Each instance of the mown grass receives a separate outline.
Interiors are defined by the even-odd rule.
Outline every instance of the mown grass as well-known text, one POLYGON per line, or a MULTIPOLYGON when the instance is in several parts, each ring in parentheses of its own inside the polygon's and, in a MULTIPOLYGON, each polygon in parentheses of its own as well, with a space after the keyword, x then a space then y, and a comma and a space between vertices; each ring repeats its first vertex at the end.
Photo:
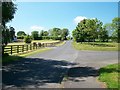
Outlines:
POLYGON ((27 52, 22 54, 13 55, 9 56, 6 56, 2 58, 2 62, 3 64, 13 62, 11 61, 16 61, 21 59, 22 58, 32 55, 38 53, 44 52, 52 49, 50 48, 41 48, 43 49, 39 49, 34 51, 27 52))
MULTIPOLYGON (((39 43, 37 42, 44 43, 49 43, 58 42, 60 40, 32 40, 32 43, 36 42, 39 43)), ((8 43, 8 45, 25 45, 27 43, 23 42, 14 42, 12 43, 8 43)))
POLYGON ((120 90, 120 85, 118 79, 119 81, 120 69, 119 71, 120 63, 119 65, 117 64, 113 64, 111 65, 110 65, 100 68, 99 73, 99 78, 98 79, 103 82, 105 82, 108 88, 119 88, 120 90))
POLYGON ((89 42, 84 42, 81 44, 82 43, 78 43, 74 41, 73 42, 72 44, 75 49, 80 50, 88 50, 101 51, 117 51, 118 49, 118 45, 120 45, 120 44, 111 42, 91 42, 87 43, 89 42))

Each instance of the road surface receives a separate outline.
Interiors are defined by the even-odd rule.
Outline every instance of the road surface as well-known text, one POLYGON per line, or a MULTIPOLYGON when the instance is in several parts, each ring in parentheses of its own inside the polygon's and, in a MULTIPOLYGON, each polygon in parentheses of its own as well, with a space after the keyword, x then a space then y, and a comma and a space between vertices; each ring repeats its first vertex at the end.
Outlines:
POLYGON ((45 52, 32 55, 22 59, 22 60, 17 61, 7 65, 3 66, 3 74, 2 72, 3 78, 3 88, 17 88, 15 87, 24 88, 101 88, 103 87, 101 83, 96 80, 97 75, 98 77, 98 73, 97 73, 99 68, 108 64, 117 63, 118 59, 118 52, 114 51, 90 51, 80 51, 73 49, 71 43, 73 41, 67 41, 64 45, 59 47, 55 47, 53 50, 45 52), (63 80, 63 78, 65 79, 66 76, 66 80, 63 80))

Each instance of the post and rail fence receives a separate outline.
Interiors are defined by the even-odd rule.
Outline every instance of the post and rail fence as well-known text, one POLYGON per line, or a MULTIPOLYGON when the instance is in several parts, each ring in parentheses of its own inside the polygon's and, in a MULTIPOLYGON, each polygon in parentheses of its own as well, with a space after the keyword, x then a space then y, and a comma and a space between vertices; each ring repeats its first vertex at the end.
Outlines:
POLYGON ((59 41, 59 42, 45 43, 35 43, 35 42, 31 44, 19 45, 8 45, 4 47, 3 46, 3 51, 4 53, 8 53, 10 55, 21 53, 22 53, 30 51, 39 49, 43 47, 54 47, 58 44, 62 42, 63 41, 59 41))

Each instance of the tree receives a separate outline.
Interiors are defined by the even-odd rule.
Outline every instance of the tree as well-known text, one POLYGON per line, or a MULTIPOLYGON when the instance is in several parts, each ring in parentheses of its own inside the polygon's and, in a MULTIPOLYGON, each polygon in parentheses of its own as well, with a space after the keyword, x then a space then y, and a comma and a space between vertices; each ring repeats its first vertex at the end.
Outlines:
POLYGON ((50 35, 53 36, 57 36, 57 37, 61 35, 61 29, 59 28, 54 28, 50 30, 50 35))
POLYGON ((112 24, 113 29, 112 40, 115 41, 120 42, 120 35, 119 37, 120 31, 120 18, 119 17, 115 17, 114 19, 113 17, 112 24))
POLYGON ((10 21, 14 18, 14 15, 17 9, 16 5, 13 3, 12 0, 11 1, 11 2, 2 2, 2 24, 5 28, 5 24, 10 21))
POLYGON ((43 34, 43 36, 48 36, 49 35, 48 31, 44 31, 43 34))
POLYGON ((34 31, 32 32, 31 33, 32 37, 35 41, 38 37, 39 36, 38 31, 34 31))
POLYGON ((38 36, 42 37, 44 34, 44 30, 41 30, 40 35, 38 36))
POLYGON ((72 32, 73 34, 74 39, 78 42, 82 42, 81 43, 85 41, 91 42, 89 41, 96 41, 94 40, 98 38, 98 34, 99 30, 102 28, 102 22, 100 20, 96 19, 85 19, 81 21, 81 23, 80 21, 76 27, 76 29, 72 32))
POLYGON ((28 35, 27 34, 24 38, 24 42, 27 43, 31 43, 32 40, 30 36, 28 35))
POLYGON ((24 31, 18 31, 17 34, 17 36, 25 36, 26 35, 24 31))
POLYGON ((10 40, 12 41, 14 39, 15 35, 15 29, 13 27, 9 27, 10 29, 10 40))
POLYGON ((61 32, 63 32, 61 34, 62 40, 67 40, 67 37, 69 33, 69 30, 67 28, 63 28, 61 32))
POLYGON ((107 41, 108 43, 108 36, 109 38, 108 31, 105 29, 107 28, 102 28, 101 30, 100 28, 99 35, 99 40, 103 42, 107 41))

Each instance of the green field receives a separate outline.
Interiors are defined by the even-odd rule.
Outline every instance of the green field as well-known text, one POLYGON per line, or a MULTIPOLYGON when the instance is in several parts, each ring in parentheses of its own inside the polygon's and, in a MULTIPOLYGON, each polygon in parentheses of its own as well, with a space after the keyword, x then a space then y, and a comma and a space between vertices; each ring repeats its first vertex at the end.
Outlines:
MULTIPOLYGON (((119 87, 120 84, 118 84, 118 80, 120 73, 120 71, 118 67, 118 64, 111 64, 113 65, 109 65, 104 67, 99 70, 99 75, 100 73, 99 78, 99 80, 106 83, 107 87, 110 88, 118 88, 118 86, 120 90, 120 85, 119 87)), ((119 66, 120 68, 120 63, 119 66)))
POLYGON ((108 42, 88 42, 90 43, 86 42, 81 43, 83 44, 79 43, 73 41, 73 43, 72 44, 75 49, 80 50, 89 50, 102 51, 117 51, 118 49, 118 43, 108 42))
MULTIPOLYGON (((49 43, 58 42, 60 40, 32 40, 32 44, 33 42, 37 42, 38 44, 38 42, 43 43, 49 43)), ((24 42, 15 42, 11 43, 8 43, 8 45, 23 45, 27 43, 24 42)))

